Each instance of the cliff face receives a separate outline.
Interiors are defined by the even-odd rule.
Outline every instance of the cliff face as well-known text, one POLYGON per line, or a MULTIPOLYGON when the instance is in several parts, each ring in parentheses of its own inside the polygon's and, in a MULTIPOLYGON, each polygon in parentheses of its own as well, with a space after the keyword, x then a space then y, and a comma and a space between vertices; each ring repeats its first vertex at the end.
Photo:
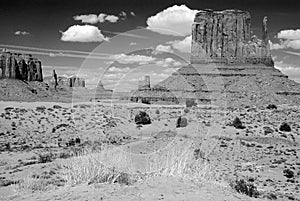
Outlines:
POLYGON ((22 54, 7 52, 2 50, 1 52, 0 50, 0 78, 5 78, 18 79, 28 81, 43 81, 42 66, 40 61, 35 58, 31 57, 33 56, 29 54, 22 54))
MULTIPOLYGON (((217 11, 207 10, 203 10, 196 14, 192 28, 192 40, 191 63, 202 63, 213 62, 247 64, 264 64, 268 66, 273 66, 273 62, 271 57, 269 45, 265 36, 264 41, 260 40, 255 36, 251 36, 251 20, 250 13, 246 11, 234 10, 217 11)), ((267 31, 266 27, 263 27, 263 36, 267 35, 266 31, 267 31)))

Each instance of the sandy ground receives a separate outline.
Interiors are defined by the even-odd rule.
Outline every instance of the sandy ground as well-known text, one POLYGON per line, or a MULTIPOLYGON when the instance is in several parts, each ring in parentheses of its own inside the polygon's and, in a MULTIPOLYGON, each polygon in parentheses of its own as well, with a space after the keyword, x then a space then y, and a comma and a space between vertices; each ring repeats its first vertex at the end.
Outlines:
POLYGON ((251 181, 261 193, 260 199, 265 199, 274 194, 278 200, 300 199, 300 193, 300 126, 299 121, 300 117, 299 108, 283 105, 271 110, 264 107, 257 108, 231 109, 208 106, 194 107, 184 111, 184 106, 172 105, 171 106, 117 103, 99 103, 87 102, 75 103, 35 102, 0 102, 0 199, 5 200, 252 200, 257 200, 237 193, 227 184, 238 177, 251 181), (94 183, 89 185, 84 184, 66 187, 59 163, 86 148, 99 150, 103 144, 110 144, 134 155, 138 155, 140 160, 135 160, 136 167, 143 169, 143 160, 146 156, 178 143, 183 143, 192 140, 195 150, 200 149, 203 157, 212 167, 217 176, 214 181, 207 181, 199 183, 174 177, 153 177, 127 185, 94 183), (34 175, 42 177, 55 188, 49 190, 37 191, 33 193, 14 191, 16 184, 26 178, 34 175), (141 110, 147 112, 150 116, 152 121, 150 125, 139 127, 134 122, 135 115, 141 110), (176 122, 179 115, 187 118, 188 126, 183 128, 176 128, 176 122), (230 125, 235 117, 239 117, 246 128, 238 129, 230 125), (285 122, 293 129, 289 132, 280 131, 279 126, 285 122), (293 172, 293 177, 286 177, 285 170, 293 172), (43 155, 50 156, 45 159, 43 155))

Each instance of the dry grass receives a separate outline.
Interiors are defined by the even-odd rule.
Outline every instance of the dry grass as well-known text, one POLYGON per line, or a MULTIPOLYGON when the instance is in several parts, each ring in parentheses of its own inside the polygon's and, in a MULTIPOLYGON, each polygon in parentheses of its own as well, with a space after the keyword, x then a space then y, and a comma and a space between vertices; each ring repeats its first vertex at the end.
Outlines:
POLYGON ((48 181, 43 178, 40 178, 32 177, 29 176, 17 183, 12 185, 13 190, 17 193, 23 193, 21 194, 27 193, 31 193, 45 191, 50 190, 54 188, 48 181))
POLYGON ((209 180, 213 179, 214 174, 209 165, 205 160, 195 158, 192 143, 186 143, 178 145, 173 144, 158 152, 147 155, 136 155, 126 152, 120 148, 108 147, 99 152, 86 152, 78 156, 64 160, 62 166, 65 171, 64 178, 67 182, 67 184, 71 185, 85 183, 112 183, 116 182, 129 184, 137 179, 146 178, 154 176, 170 176, 197 181, 209 180), (144 162, 144 166, 140 164, 144 162), (144 161, 138 161, 142 159, 144 161))

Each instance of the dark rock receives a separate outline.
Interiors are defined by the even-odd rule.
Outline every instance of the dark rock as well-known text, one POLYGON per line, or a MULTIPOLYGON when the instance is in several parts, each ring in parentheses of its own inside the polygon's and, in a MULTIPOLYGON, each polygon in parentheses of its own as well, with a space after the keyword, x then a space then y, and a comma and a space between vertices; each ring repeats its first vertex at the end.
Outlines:
POLYGON ((288 125, 290 124, 284 123, 280 126, 279 130, 285 132, 290 132, 291 131, 291 127, 288 125))
POLYGON ((294 176, 294 172, 292 170, 288 169, 284 169, 283 172, 284 176, 288 178, 293 178, 294 176))
POLYGON ((151 124, 151 120, 149 115, 145 112, 144 111, 140 111, 135 117, 135 123, 138 124, 146 125, 147 124, 151 124))
POLYGON ((187 126, 187 119, 184 117, 179 116, 177 120, 176 127, 176 128, 185 127, 187 126))

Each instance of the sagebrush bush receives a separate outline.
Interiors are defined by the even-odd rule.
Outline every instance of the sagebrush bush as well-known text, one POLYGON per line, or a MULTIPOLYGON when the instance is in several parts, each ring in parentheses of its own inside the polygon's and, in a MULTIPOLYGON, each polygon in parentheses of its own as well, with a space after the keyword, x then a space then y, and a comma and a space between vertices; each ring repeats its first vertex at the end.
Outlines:
POLYGON ((239 193, 244 194, 248 196, 257 198, 259 195, 259 193, 256 186, 251 182, 247 182, 243 179, 237 179, 235 180, 230 182, 230 186, 239 193))

